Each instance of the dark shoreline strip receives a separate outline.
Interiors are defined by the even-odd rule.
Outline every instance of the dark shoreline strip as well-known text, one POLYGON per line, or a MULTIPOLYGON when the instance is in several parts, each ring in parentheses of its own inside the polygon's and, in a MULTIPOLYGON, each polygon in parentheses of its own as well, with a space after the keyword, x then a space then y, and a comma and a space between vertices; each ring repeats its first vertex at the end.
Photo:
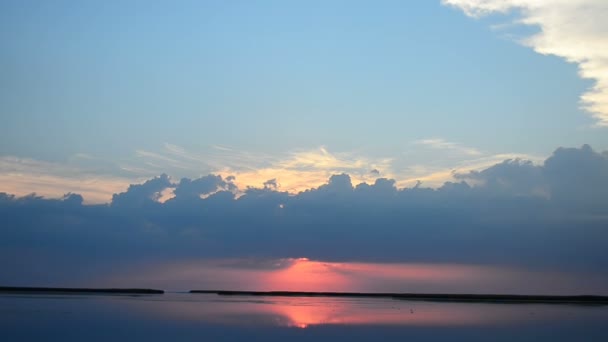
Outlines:
POLYGON ((16 287, 0 286, 0 293, 10 293, 33 294, 47 294, 51 293, 72 294, 80 294, 82 293, 93 294, 163 294, 164 290, 150 289, 128 288, 67 288, 45 287, 16 287))
POLYGON ((278 296, 301 297, 355 297, 378 298, 388 298, 404 300, 439 301, 468 302, 522 303, 548 303, 565 304, 569 303, 578 304, 608 304, 608 296, 586 295, 569 295, 565 296, 553 295, 508 295, 486 294, 443 294, 433 293, 429 294, 421 293, 372 293, 350 292, 308 292, 286 291, 238 291, 204 290, 191 290, 190 293, 198 293, 215 294, 225 296, 278 296))

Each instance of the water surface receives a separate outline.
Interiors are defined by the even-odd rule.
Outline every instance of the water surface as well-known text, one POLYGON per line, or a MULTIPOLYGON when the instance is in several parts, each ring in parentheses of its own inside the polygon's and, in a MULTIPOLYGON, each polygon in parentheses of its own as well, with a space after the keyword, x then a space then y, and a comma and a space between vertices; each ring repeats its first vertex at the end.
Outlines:
POLYGON ((285 297, 219 296, 212 294, 169 293, 162 295, 0 295, 0 330, 7 341, 29 341, 50 340, 73 341, 129 340, 160 341, 170 340, 203 341, 233 341, 254 339, 271 341, 296 340, 334 340, 369 341, 381 339, 400 339, 411 338, 424 341, 457 340, 478 341, 499 340, 608 341, 608 330, 604 327, 608 319, 608 306, 530 304, 454 303, 398 300, 377 298, 285 297))

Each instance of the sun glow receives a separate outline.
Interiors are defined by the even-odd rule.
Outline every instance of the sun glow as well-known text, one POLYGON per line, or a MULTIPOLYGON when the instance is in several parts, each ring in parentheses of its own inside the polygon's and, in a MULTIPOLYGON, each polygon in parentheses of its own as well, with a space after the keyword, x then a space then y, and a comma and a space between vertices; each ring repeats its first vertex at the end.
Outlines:
POLYGON ((428 293, 432 292, 445 293, 513 293, 530 294, 547 288, 549 279, 563 279, 559 283, 561 287, 555 289, 556 281, 550 281, 556 292, 567 292, 572 288, 580 289, 578 278, 574 278, 558 273, 530 271, 523 269, 464 264, 334 262, 312 260, 305 258, 260 259, 242 259, 192 260, 130 268, 92 280, 92 284, 113 287, 124 287, 134 283, 156 288, 184 291, 195 289, 206 290, 264 291, 339 292, 417 292, 428 293))
POLYGON ((298 258, 293 260, 289 267, 269 273, 265 279, 270 291, 271 290, 300 291, 342 291, 350 286, 349 278, 336 271, 340 264, 316 261, 312 261, 307 258, 298 258))

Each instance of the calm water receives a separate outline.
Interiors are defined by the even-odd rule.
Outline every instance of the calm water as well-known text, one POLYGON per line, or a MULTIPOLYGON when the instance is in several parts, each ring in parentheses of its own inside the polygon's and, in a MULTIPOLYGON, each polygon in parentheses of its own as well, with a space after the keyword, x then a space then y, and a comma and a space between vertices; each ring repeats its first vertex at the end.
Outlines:
POLYGON ((608 306, 518 304, 490 304, 448 303, 356 298, 233 297, 212 295, 177 294, 131 296, 87 295, 0 295, 0 332, 2 341, 107 341, 127 340, 150 341, 198 341, 251 340, 276 341, 323 340, 376 341, 386 339, 402 340, 407 338, 419 341, 459 340, 474 341, 501 340, 506 341, 521 340, 582 341, 608 341, 608 306))

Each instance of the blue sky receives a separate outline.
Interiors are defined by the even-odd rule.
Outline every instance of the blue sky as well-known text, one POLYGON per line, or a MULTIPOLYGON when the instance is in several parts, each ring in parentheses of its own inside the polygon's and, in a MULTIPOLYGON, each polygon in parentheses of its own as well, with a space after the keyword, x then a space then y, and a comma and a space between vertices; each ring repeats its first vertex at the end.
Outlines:
MULTIPOLYGON (((317 1, 295 2, 273 1, 191 1, 175 2, 115 1, 57 2, 4 1, 0 6, 0 75, 0 137, 1 175, 5 191, 16 192, 6 183, 25 185, 23 194, 36 190, 34 179, 42 175, 59 184, 51 191, 37 191, 49 195, 84 189, 83 183, 114 184, 113 191, 140 179, 166 172, 173 177, 194 177, 211 173, 236 176, 243 186, 260 184, 275 177, 293 191, 316 186, 330 174, 345 171, 360 174, 354 180, 369 181, 368 172, 375 169, 406 187, 421 178, 428 186, 437 186, 449 178, 449 171, 481 168, 514 156, 540 161, 560 146, 580 146, 586 143, 599 150, 608 149, 608 135, 591 113, 581 108, 580 96, 596 83, 597 77, 582 78, 570 55, 559 51, 539 54, 520 40, 550 29, 545 22, 529 26, 513 25, 513 21, 533 17, 536 9, 515 5, 505 14, 502 8, 485 8, 483 2, 473 1, 317 1), (320 172, 295 185, 293 180, 312 168, 320 172), (90 177, 70 181, 71 173, 90 177), (19 169, 19 181, 10 179, 19 169), (481 13, 462 13, 476 8, 481 13)), ((107 193, 98 198, 110 200, 107 193)))

